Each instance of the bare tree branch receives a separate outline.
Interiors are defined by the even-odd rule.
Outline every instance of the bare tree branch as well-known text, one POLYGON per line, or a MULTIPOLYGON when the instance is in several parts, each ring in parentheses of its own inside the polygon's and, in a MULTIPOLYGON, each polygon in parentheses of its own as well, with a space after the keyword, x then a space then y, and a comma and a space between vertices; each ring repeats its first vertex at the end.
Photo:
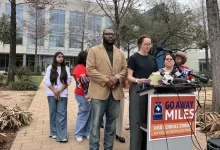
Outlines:
MULTIPOLYGON (((105 9, 101 1, 100 0, 96 0, 97 3, 104 12, 106 16, 110 19, 114 26, 116 26, 115 22, 112 18, 111 16, 114 16, 110 14, 110 16, 108 13, 105 9)), ((104 0, 102 1, 106 2, 104 0)), ((105 6, 108 7, 108 5, 105 6)))

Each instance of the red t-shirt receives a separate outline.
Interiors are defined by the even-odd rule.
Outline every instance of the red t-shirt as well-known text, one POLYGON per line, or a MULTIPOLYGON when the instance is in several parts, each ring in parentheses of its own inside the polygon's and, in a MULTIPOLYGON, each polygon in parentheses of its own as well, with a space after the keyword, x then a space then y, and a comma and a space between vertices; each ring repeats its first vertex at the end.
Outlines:
POLYGON ((82 96, 85 96, 84 91, 83 85, 81 84, 80 79, 80 78, 84 76, 88 77, 87 70, 86 72, 86 67, 84 65, 80 64, 76 66, 75 65, 74 71, 73 69, 72 74, 75 79, 76 83, 76 87, 74 93, 82 96))
POLYGON ((122 80, 121 84, 123 88, 126 88, 127 86, 126 81, 124 80, 122 80))
MULTIPOLYGON (((189 67, 185 66, 181 65, 183 66, 180 66, 182 70, 187 69, 185 70, 190 70, 189 67)), ((194 77, 191 75, 190 75, 188 76, 188 80, 190 80, 194 77)))

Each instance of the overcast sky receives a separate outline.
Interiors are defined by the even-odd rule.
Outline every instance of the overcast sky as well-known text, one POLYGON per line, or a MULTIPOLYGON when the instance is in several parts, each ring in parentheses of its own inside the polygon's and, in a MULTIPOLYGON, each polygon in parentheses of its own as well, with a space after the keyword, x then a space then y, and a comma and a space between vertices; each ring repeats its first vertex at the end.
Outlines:
MULTIPOLYGON (((180 2, 182 4, 187 5, 192 8, 193 6, 193 8, 199 6, 197 5, 202 3, 201 2, 200 0, 178 0, 178 2, 180 2)), ((205 0, 204 1, 205 3, 205 0)))
POLYGON ((185 4, 189 4, 191 0, 178 0, 180 3, 185 4))

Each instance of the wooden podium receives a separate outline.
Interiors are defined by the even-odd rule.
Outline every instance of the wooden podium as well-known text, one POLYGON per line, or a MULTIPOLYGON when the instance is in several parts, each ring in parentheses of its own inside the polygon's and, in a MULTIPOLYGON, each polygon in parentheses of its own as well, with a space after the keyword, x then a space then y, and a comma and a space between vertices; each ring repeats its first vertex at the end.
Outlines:
POLYGON ((168 146, 168 150, 192 150, 192 138, 193 134, 196 130, 196 97, 193 92, 197 89, 192 86, 185 86, 181 85, 169 86, 163 85, 161 86, 150 87, 136 92, 141 96, 148 94, 147 123, 139 122, 140 128, 146 132, 147 136, 146 150, 166 150, 168 146))

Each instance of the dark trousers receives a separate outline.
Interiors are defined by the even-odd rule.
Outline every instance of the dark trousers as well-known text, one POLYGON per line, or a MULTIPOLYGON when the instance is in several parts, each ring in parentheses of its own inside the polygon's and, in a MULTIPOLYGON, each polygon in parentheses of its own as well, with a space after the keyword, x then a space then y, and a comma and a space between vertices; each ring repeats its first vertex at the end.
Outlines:
POLYGON ((138 126, 137 122, 147 122, 147 117, 148 99, 148 95, 140 96, 139 95, 139 94, 135 92, 140 89, 138 84, 132 84, 132 85, 129 91, 129 114, 130 132, 130 150, 146 150, 147 137, 147 133, 145 131, 141 130, 139 124, 138 126))

